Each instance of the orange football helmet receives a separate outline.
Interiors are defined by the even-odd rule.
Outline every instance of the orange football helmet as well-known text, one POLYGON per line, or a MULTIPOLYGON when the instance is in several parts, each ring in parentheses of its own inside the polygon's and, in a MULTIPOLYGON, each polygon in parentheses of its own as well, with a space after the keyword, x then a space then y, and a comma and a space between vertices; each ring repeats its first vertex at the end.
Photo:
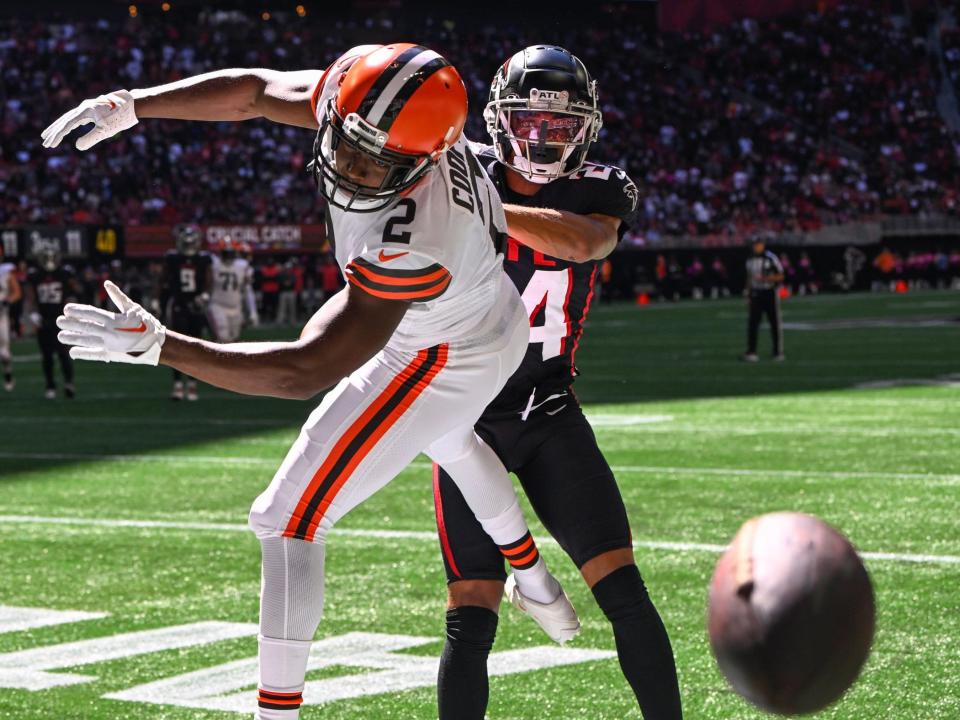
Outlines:
POLYGON ((341 77, 339 86, 324 110, 314 147, 313 172, 321 193, 332 205, 348 211, 370 212, 382 209, 411 188, 435 165, 441 156, 460 137, 467 115, 467 93, 459 74, 444 58, 432 50, 409 43, 398 43, 374 48, 357 58, 341 77))

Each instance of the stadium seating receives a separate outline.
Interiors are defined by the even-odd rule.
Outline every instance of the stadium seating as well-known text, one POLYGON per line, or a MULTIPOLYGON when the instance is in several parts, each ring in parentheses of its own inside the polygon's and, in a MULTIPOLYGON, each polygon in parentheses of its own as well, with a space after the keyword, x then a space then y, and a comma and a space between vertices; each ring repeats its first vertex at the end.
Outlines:
MULTIPOLYGON (((758 229, 802 231, 874 215, 957 211, 957 136, 945 127, 934 104, 939 80, 920 34, 864 5, 854 4, 823 14, 804 14, 761 23, 743 21, 704 35, 647 37, 614 10, 585 27, 564 29, 551 39, 578 52, 599 79, 606 124, 594 157, 626 167, 640 187, 642 203, 634 233, 652 241, 671 235, 745 235, 758 229)), ((321 222, 323 212, 303 171, 310 145, 309 132, 260 122, 192 124, 154 121, 113 141, 107 151, 82 155, 67 145, 52 153, 40 148, 39 131, 60 112, 87 97, 119 87, 150 86, 224 66, 262 66, 290 69, 322 66, 355 41, 412 35, 450 57, 462 73, 471 95, 471 137, 485 138, 480 112, 493 71, 510 53, 534 40, 524 23, 499 16, 483 23, 416 15, 414 10, 401 21, 353 16, 322 22, 230 12, 202 12, 194 23, 168 22, 162 16, 46 22, 3 20, 0 60, 3 65, 3 135, 0 139, 0 224, 113 223, 127 225, 180 222, 321 222)))

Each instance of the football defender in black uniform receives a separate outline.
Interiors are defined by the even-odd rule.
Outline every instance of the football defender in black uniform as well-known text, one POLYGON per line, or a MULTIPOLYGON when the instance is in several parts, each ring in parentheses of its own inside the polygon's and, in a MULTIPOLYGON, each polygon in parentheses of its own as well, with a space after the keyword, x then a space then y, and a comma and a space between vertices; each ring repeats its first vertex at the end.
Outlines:
MULTIPOLYGON (((206 307, 209 301, 209 292, 212 287, 212 260, 208 253, 201 252, 202 232, 196 225, 178 225, 173 230, 177 248, 167 251, 165 258, 165 267, 160 295, 162 312, 166 315, 167 326, 176 331, 195 337, 202 337, 203 329, 207 326, 206 307)), ((178 401, 185 397, 189 401, 196 401, 198 397, 195 379, 187 377, 185 390, 183 373, 173 369, 173 387, 171 399, 178 401)))
MULTIPOLYGON (((673 720, 682 716, 674 658, 668 636, 635 564, 627 516, 617 484, 570 386, 577 372, 575 357, 601 262, 614 249, 637 207, 637 188, 621 169, 584 161, 602 123, 595 83, 579 59, 560 47, 531 46, 513 56, 497 71, 484 115, 494 146, 474 148, 483 167, 500 189, 511 235, 506 248, 505 270, 518 288, 530 315, 531 337, 525 360, 476 425, 477 432, 518 477, 538 516, 578 567, 612 626, 621 667, 647 720, 673 720)), ((498 623, 497 613, 506 578, 501 552, 485 535, 449 476, 435 467, 435 502, 443 556, 448 578, 447 640, 441 661, 438 688, 440 720, 482 720, 488 699, 486 663, 498 623)), ((547 628, 552 620, 507 582, 510 600, 547 628)), ((515 566, 523 561, 523 548, 506 558, 515 566)))
POLYGON ((57 340, 58 328, 55 323, 68 300, 76 300, 81 288, 71 267, 62 264, 60 251, 52 245, 37 253, 37 265, 29 271, 26 287, 27 304, 32 308, 30 319, 36 329, 36 334, 42 357, 42 366, 46 382, 45 397, 50 400, 56 398, 56 386, 54 378, 54 354, 58 357, 64 381, 63 391, 66 398, 72 399, 75 394, 73 365, 68 348, 57 340))

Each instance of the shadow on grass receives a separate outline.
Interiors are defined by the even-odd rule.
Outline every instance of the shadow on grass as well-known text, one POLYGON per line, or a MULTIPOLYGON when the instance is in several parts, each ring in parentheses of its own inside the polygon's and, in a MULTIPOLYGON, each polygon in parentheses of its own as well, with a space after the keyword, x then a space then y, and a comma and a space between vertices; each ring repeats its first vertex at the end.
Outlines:
MULTIPOLYGON (((576 357, 583 374, 574 385, 583 404, 591 405, 814 392, 897 383, 956 381, 960 366, 960 334, 955 323, 960 314, 960 295, 944 292, 905 296, 873 295, 801 298, 785 302, 787 362, 774 364, 767 355, 754 365, 739 361, 745 333, 745 309, 743 300, 690 302, 642 307, 612 305, 595 307, 576 357)), ((201 385, 200 403, 174 403, 169 400, 170 372, 166 369, 84 363, 77 365, 77 400, 42 400, 43 384, 38 361, 16 363, 18 389, 0 398, 0 477, 8 481, 62 463, 155 453, 175 453, 180 446, 212 443, 286 427, 292 435, 317 403, 243 397, 201 385)), ((36 345, 30 340, 15 344, 14 356, 36 354, 36 345)), ((255 332, 254 339, 291 335, 289 330, 268 329, 255 332)), ((761 349, 769 348, 769 332, 763 327, 761 349)), ((255 444, 249 450, 251 459, 258 457, 255 444)))

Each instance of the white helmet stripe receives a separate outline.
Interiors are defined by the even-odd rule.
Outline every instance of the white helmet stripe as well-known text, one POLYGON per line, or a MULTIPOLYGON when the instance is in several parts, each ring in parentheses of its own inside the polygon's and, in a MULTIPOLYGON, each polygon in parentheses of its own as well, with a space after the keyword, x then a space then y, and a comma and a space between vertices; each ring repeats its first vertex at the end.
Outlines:
POLYGON ((391 103, 412 75, 423 66, 436 59, 442 59, 439 54, 431 50, 425 50, 412 58, 405 66, 396 72, 376 101, 365 119, 371 125, 377 126, 391 103))

